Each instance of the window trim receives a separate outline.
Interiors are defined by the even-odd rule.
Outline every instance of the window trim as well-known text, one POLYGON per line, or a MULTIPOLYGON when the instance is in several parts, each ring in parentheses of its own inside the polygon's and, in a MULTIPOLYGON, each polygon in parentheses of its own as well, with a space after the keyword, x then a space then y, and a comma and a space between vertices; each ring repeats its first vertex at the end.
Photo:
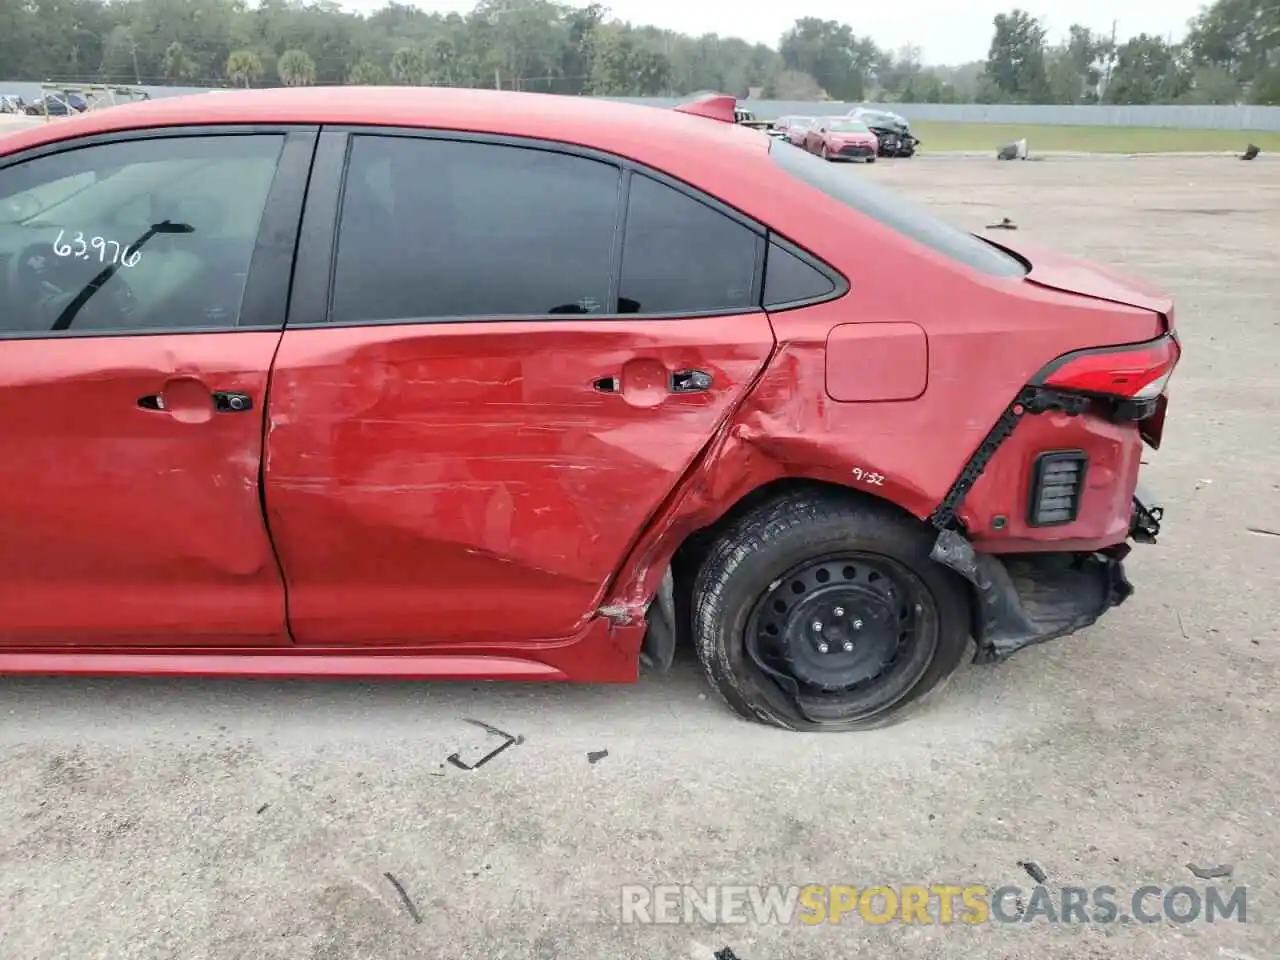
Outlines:
POLYGON ((283 329, 297 245, 297 225, 302 212, 319 126, 312 124, 201 124, 194 125, 142 128, 101 133, 43 144, 0 158, 0 173, 12 166, 78 150, 117 143, 217 136, 279 136, 283 138, 276 170, 269 187, 252 252, 236 324, 136 328, 53 331, 0 331, 0 341, 48 340, 53 341, 123 337, 175 336, 193 334, 222 334, 283 329))
POLYGON ((681 180, 631 159, 590 147, 539 138, 420 127, 338 124, 322 126, 297 249, 294 290, 286 324, 288 328, 341 328, 462 323, 566 323, 659 320, 748 315, 764 312, 762 301, 769 228, 743 212, 681 180), (437 141, 441 140, 537 150, 606 163, 619 170, 621 183, 619 197, 622 204, 615 220, 609 295, 615 304, 621 280, 621 259, 631 175, 638 173, 671 188, 733 220, 757 236, 751 306, 700 311, 645 313, 466 315, 443 317, 379 319, 336 323, 332 321, 333 287, 336 276, 337 237, 352 143, 360 135, 437 141))

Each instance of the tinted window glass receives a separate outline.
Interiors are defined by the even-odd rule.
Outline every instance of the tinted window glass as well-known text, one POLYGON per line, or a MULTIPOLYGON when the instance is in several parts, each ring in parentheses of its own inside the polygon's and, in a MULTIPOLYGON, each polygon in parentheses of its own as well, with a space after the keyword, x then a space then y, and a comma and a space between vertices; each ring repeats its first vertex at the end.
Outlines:
POLYGON ((837 288, 832 280, 823 273, 776 243, 770 243, 768 253, 764 291, 764 306, 769 307, 778 307, 819 298, 832 293, 837 288))
POLYGON ((763 240, 751 230, 709 206, 673 188, 644 176, 633 174, 624 240, 619 312, 681 313, 752 308, 757 255, 763 240))
POLYGON ((536 149, 444 140, 366 136, 354 140, 339 227, 332 318, 334 322, 607 313, 619 199, 620 170, 611 164, 536 149))
POLYGON ((822 191, 837 201, 877 220, 894 230, 950 258, 987 274, 1004 277, 1024 276, 1027 271, 1022 261, 994 247, 975 236, 938 219, 923 208, 896 194, 879 187, 865 178, 848 176, 847 172, 803 151, 775 149, 770 152, 776 162, 791 174, 822 191))
POLYGON ((258 231, 284 140, 282 135, 226 136, 136 140, 81 148, 0 169, 0 333, 53 333, 235 326, 258 231))

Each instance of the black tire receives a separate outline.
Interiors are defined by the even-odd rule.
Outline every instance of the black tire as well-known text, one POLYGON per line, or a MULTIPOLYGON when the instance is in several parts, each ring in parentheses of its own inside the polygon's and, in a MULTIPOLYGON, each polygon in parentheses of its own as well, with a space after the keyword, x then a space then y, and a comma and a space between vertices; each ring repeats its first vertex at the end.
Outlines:
MULTIPOLYGON (((785 495, 742 516, 712 545, 693 585, 692 631, 698 655, 712 685, 734 711, 747 719, 792 730, 853 731, 884 726, 905 718, 907 706, 918 707, 930 692, 940 689, 960 665, 968 645, 970 619, 968 589, 957 575, 929 558, 933 538, 927 526, 874 499, 808 490, 785 495), (892 663, 870 679, 846 688, 818 688, 796 681, 802 698, 795 697, 755 662, 747 647, 748 629, 758 636, 762 602, 779 594, 779 588, 801 564, 818 565, 818 577, 829 563, 859 565, 859 569, 890 570, 891 595, 902 592, 913 606, 909 641, 900 622, 876 620, 898 628, 892 663)), ((824 587, 815 587, 813 595, 795 600, 794 614, 804 620, 803 602, 820 600, 824 587)), ((801 651, 809 671, 818 660, 808 649, 801 651)), ((829 584, 868 592, 867 583, 829 584)), ((770 609, 764 616, 778 618, 770 609)))
POLYGON ((829 153, 827 146, 823 144, 820 149, 819 156, 824 160, 830 160, 829 153))

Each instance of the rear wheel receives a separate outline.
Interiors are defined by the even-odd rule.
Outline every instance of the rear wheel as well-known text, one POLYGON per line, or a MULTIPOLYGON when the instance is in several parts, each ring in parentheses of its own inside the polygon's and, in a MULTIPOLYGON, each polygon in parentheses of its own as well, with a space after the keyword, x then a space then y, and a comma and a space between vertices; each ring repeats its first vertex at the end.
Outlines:
POLYGON ((901 718, 906 707, 940 686, 959 666, 968 643, 968 597, 956 575, 929 558, 933 538, 922 524, 877 502, 808 491, 783 497, 741 518, 712 548, 693 588, 693 631, 701 661, 713 685, 735 711, 746 718, 789 729, 843 731, 876 727, 901 718))
POLYGON ((828 149, 824 143, 820 148, 820 154, 821 159, 826 160, 830 160, 828 149))

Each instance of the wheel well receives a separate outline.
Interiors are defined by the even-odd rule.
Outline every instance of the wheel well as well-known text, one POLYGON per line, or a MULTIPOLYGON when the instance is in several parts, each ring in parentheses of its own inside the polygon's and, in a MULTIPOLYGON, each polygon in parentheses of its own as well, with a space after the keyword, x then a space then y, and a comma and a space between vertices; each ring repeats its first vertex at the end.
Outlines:
POLYGON ((674 583, 677 647, 691 640, 689 615, 694 583, 712 544, 743 516, 774 500, 800 493, 807 493, 877 505, 881 509, 887 508, 918 520, 897 504, 867 492, 828 482, 804 478, 781 478, 757 487, 738 500, 717 520, 688 534, 674 553, 671 564, 674 583))

